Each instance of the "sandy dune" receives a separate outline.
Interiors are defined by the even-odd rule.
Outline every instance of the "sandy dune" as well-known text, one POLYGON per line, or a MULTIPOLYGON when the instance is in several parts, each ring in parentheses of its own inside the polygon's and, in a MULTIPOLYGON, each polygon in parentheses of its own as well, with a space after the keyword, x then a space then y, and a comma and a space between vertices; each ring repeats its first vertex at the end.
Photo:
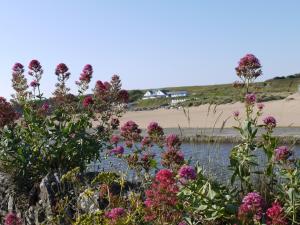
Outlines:
MULTIPOLYGON (((165 128, 185 127, 198 128, 204 128, 219 127, 225 122, 225 127, 231 127, 237 125, 232 116, 232 112, 238 110, 241 112, 241 116, 243 116, 243 103, 239 103, 219 105, 215 107, 207 105, 202 105, 198 107, 193 107, 187 108, 190 121, 188 119, 183 110, 184 109, 161 109, 150 111, 128 112, 125 114, 121 120, 122 123, 129 120, 132 120, 138 123, 142 128, 146 128, 149 122, 156 121, 165 128)), ((283 100, 273 101, 264 103, 265 107, 263 117, 270 115, 274 116, 277 120, 279 127, 300 127, 300 93, 296 93, 283 100)))

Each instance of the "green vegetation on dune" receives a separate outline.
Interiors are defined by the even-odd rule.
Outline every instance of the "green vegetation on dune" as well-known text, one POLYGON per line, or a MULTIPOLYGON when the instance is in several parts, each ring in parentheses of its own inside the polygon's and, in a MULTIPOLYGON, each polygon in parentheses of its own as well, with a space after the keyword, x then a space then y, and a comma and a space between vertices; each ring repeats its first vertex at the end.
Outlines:
MULTIPOLYGON (((184 106, 196 106, 204 104, 221 104, 232 103, 243 100, 241 96, 240 89, 232 88, 233 84, 222 84, 218 85, 196 86, 185 86, 177 87, 161 88, 170 91, 180 91, 184 90, 188 92, 189 96, 184 98, 188 100, 181 104, 184 106)), ((300 84, 300 78, 297 74, 284 77, 276 77, 273 79, 268 80, 264 82, 259 82, 255 83, 255 91, 258 97, 259 101, 263 102, 283 99, 297 91, 300 84)), ((166 99, 156 99, 142 100, 143 94, 147 90, 139 91, 135 90, 129 92, 131 98, 136 104, 136 108, 154 108, 162 106, 170 103, 171 102, 170 98, 166 99)))

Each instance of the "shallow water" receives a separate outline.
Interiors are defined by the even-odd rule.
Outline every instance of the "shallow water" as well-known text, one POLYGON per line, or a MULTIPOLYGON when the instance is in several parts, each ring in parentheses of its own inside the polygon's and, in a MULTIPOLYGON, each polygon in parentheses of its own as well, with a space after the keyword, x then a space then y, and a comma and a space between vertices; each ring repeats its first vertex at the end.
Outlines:
MULTIPOLYGON (((199 164, 203 169, 207 175, 212 177, 223 183, 228 183, 230 178, 231 173, 228 169, 229 163, 229 156, 231 150, 235 144, 229 143, 217 143, 219 144, 204 143, 190 144, 184 143, 181 148, 186 160, 190 160, 190 164, 193 165, 199 164)), ((114 157, 109 157, 101 161, 103 162, 97 162, 92 164, 89 169, 93 171, 104 171, 125 172, 127 175, 127 179, 131 180, 135 180, 135 174, 132 170, 127 171, 127 166, 124 160, 114 157)), ((264 155, 261 150, 257 150, 256 153, 258 161, 260 165, 264 165, 265 159, 264 155)), ((153 147, 152 152, 156 154, 156 158, 159 162, 161 151, 158 147, 153 147)), ((296 157, 300 157, 300 144, 292 147, 296 157)), ((125 153, 127 153, 130 151, 126 148, 125 153)))

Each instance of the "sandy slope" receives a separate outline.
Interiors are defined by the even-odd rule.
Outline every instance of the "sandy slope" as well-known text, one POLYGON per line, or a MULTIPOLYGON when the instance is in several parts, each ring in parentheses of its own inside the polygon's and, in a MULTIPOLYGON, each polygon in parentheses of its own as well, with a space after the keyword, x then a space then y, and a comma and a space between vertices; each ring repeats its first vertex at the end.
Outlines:
MULTIPOLYGON (((188 108, 189 112, 190 124, 182 109, 161 109, 150 111, 128 112, 124 115, 121 121, 122 123, 129 120, 132 120, 136 122, 144 129, 150 121, 156 121, 165 128, 185 127, 200 128, 210 128, 214 126, 221 127, 226 120, 225 127, 231 127, 236 124, 232 116, 232 112, 238 110, 242 112, 243 110, 243 103, 235 103, 233 104, 228 104, 220 105, 215 108, 211 106, 209 111, 209 105, 204 105, 197 107, 188 108)), ((296 93, 283 100, 265 102, 264 116, 272 115, 278 120, 278 126, 285 127, 300 127, 300 93, 296 93)))

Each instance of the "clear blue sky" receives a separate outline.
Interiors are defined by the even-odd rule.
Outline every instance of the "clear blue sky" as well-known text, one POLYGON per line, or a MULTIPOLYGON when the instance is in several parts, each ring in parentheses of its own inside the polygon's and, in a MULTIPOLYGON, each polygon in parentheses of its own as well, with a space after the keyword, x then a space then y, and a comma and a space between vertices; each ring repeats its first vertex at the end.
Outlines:
POLYGON ((72 73, 69 85, 75 90, 74 82, 78 77, 83 66, 87 63, 93 64, 95 70, 93 81, 100 80, 107 80, 111 75, 116 73, 120 75, 126 89, 208 84, 227 83, 236 80, 234 69, 240 57, 247 53, 254 53, 262 61, 264 76, 260 79, 266 79, 276 75, 285 75, 300 72, 300 0, 254 0, 250 1, 232 0, 135 0, 63 0, 31 0, 21 1, 10 0, 0 2, 0 96, 9 97, 12 92, 10 87, 11 67, 17 61, 27 65, 30 60, 34 58, 39 59, 46 70, 42 81, 42 88, 48 97, 54 87, 55 80, 54 69, 58 63, 65 62, 69 67, 72 73))

